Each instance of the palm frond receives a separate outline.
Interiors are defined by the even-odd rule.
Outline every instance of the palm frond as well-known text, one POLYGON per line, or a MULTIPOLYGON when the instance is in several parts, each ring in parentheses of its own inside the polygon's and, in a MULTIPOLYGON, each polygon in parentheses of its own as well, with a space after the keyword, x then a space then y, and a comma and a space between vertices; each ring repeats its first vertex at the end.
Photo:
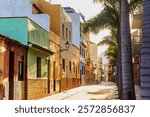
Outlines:
POLYGON ((110 29, 112 27, 119 27, 119 17, 118 13, 116 13, 108 6, 102 10, 98 15, 93 18, 92 18, 83 24, 82 29, 82 31, 83 33, 92 32, 95 34, 97 34, 100 30, 107 29, 105 28, 110 29))
POLYGON ((129 6, 130 12, 132 13, 136 8, 140 8, 143 4, 143 0, 131 0, 129 6))
POLYGON ((116 48, 117 49, 113 48, 115 49, 109 49, 111 48, 107 49, 104 53, 105 56, 110 57, 116 59, 117 59, 117 55, 118 49, 116 48))
POLYGON ((94 3, 102 3, 106 1, 107 0, 93 0, 94 3))
POLYGON ((105 45, 112 46, 110 45, 117 46, 117 43, 115 39, 114 40, 111 36, 107 36, 105 37, 96 45, 101 46, 105 45))

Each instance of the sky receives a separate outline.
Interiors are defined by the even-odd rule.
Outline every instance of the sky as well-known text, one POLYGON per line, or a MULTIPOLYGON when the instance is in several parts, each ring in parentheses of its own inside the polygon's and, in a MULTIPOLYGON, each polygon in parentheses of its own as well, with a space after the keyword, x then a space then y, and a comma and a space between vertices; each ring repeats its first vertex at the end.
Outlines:
MULTIPOLYGON (((97 4, 93 3, 93 0, 52 0, 52 3, 57 4, 61 4, 63 8, 64 7, 70 7, 74 8, 76 12, 80 12, 84 15, 86 20, 87 20, 97 15, 103 8, 104 7, 100 4, 97 4)), ((101 39, 109 34, 109 31, 107 30, 103 30, 105 31, 102 31, 96 35, 92 34, 90 34, 90 40, 95 43, 98 43, 101 39)), ((100 55, 105 51, 106 47, 107 46, 102 46, 104 47, 98 47, 98 55, 100 55)))

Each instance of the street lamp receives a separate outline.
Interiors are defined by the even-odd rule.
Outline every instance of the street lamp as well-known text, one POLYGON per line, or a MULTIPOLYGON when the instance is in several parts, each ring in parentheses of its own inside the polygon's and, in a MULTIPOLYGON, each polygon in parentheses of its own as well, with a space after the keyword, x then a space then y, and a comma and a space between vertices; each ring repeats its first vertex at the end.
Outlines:
POLYGON ((68 48, 69 50, 70 43, 67 41, 65 45, 67 50, 68 48))
POLYGON ((66 49, 62 49, 60 50, 61 52, 64 51, 68 51, 69 47, 70 47, 70 43, 67 41, 65 44, 66 49))

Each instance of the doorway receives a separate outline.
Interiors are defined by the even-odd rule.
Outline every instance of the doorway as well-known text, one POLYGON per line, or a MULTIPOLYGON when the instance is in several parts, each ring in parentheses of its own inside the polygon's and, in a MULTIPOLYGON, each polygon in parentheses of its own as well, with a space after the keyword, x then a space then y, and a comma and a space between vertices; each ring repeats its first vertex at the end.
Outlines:
POLYGON ((14 52, 10 51, 9 56, 9 100, 13 100, 14 98, 14 52))
POLYGON ((48 66, 47 70, 48 76, 48 85, 47 83, 48 87, 47 85, 48 89, 47 91, 49 95, 50 91, 50 60, 49 60, 47 61, 48 65, 47 68, 48 66))
POLYGON ((53 91, 56 91, 56 80, 55 75, 56 77, 55 70, 56 62, 54 60, 53 65, 53 91))

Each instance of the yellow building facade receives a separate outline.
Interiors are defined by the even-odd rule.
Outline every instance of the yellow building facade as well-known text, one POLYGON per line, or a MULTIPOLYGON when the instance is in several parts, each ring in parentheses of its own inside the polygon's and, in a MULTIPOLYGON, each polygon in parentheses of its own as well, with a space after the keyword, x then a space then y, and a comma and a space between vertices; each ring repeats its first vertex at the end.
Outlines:
POLYGON ((86 66, 87 64, 86 69, 86 85, 90 85, 93 84, 94 78, 93 70, 94 72, 93 68, 93 64, 90 56, 90 48, 91 50, 90 45, 90 35, 88 34, 86 34, 85 37, 87 41, 87 48, 86 52, 87 50, 86 54, 86 58, 87 56, 86 61, 86 66))
MULTIPOLYGON (((38 6, 39 9, 40 7, 39 11, 45 13, 49 15, 50 17, 50 27, 49 25, 50 31, 50 38, 49 36, 50 42, 50 50, 54 53, 50 58, 49 65, 50 63, 50 69, 51 67, 49 74, 50 77, 49 82, 49 88, 48 93, 51 94, 57 93, 61 91, 61 72, 60 74, 61 66, 60 68, 61 64, 61 58, 60 60, 61 55, 60 51, 61 47, 60 42, 61 37, 60 36, 60 26, 58 25, 60 25, 59 21, 60 23, 59 10, 59 5, 52 5, 49 3, 43 0, 34 0, 36 1, 31 1, 38 6)), ((38 12, 38 9, 37 11, 35 7, 33 10, 35 13, 38 12)))
POLYGON ((54 54, 50 60, 52 70, 50 71, 51 81, 50 81, 52 92, 57 92, 72 88, 80 85, 80 72, 79 67, 80 59, 79 50, 75 45, 71 43, 72 35, 72 22, 70 17, 69 16, 59 4, 51 4, 43 0, 38 0, 38 3, 44 13, 47 13, 50 17, 50 27, 51 31, 50 35, 50 47, 52 52, 53 50, 54 54), (68 41, 70 45, 68 50, 66 50, 66 45, 67 41, 68 41))

